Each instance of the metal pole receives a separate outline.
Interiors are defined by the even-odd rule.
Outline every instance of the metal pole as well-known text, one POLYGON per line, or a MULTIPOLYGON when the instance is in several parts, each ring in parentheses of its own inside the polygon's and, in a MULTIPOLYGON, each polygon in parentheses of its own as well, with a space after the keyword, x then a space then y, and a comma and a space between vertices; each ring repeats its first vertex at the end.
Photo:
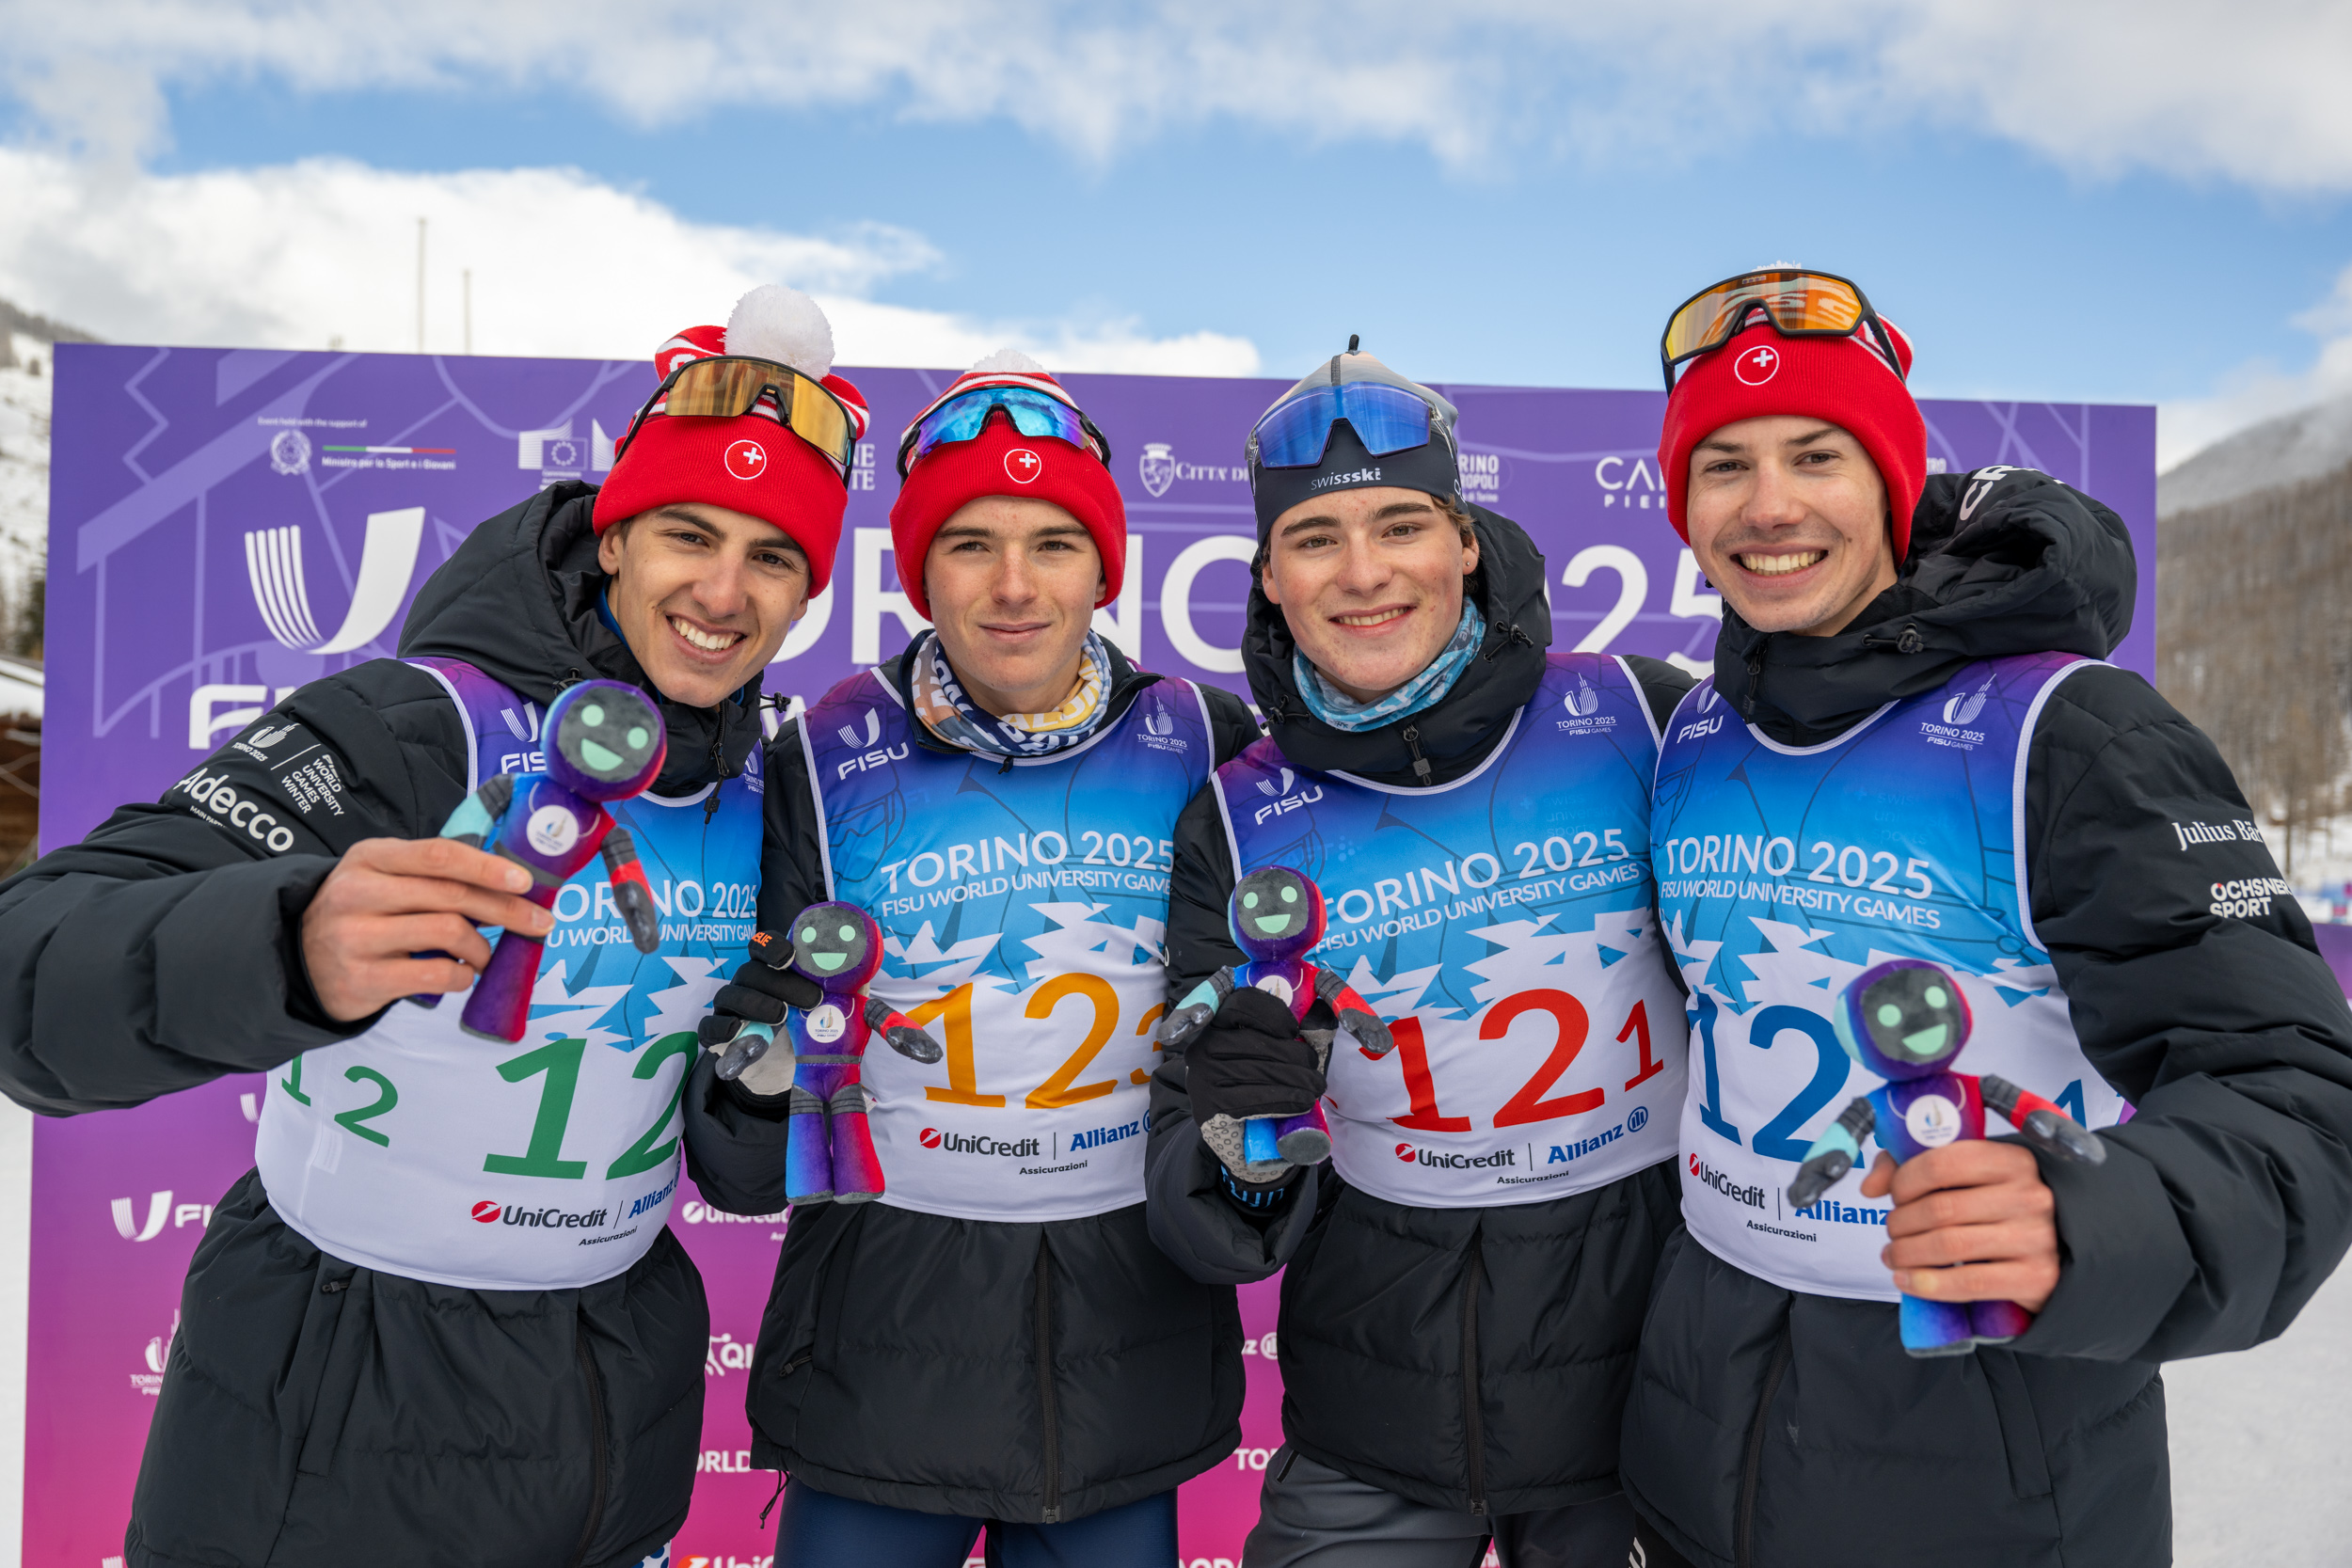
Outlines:
POLYGON ((417 353, 423 354, 425 347, 425 280, 427 219, 420 215, 418 222, 417 287, 416 320, 417 341, 417 353))

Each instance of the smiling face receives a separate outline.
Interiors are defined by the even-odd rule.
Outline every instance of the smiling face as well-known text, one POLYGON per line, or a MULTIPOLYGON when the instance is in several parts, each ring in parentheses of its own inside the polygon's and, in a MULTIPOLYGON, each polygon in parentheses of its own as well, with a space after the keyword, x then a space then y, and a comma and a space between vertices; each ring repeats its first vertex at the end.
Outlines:
POLYGON ((1279 515, 1270 531, 1262 584, 1267 599, 1281 609, 1295 643, 1329 685, 1359 703, 1375 701, 1419 674, 1447 644, 1461 620, 1465 578, 1479 563, 1476 542, 1427 492, 1377 486, 1342 491, 1300 503, 1279 515))
POLYGON ((992 714, 1043 712, 1057 707, 1073 689, 1094 607, 1107 587, 1099 549, 1078 519, 1054 503, 1030 498, 983 497, 963 504, 941 528, 922 566, 925 589, 946 659, 975 703, 992 714))
POLYGON ((805 555, 782 529, 763 519, 707 503, 676 503, 643 513, 607 530, 598 541, 598 563, 611 578, 606 598, 621 634, 654 687, 671 700, 693 707, 713 707, 739 689, 773 658, 788 630, 805 613, 810 578, 805 555))
POLYGON ((1877 468, 1854 436, 1812 417, 1774 416, 1739 421, 1711 433, 1692 452, 1686 516, 1691 549, 1710 583, 1756 630, 1826 637, 1844 629, 1869 601, 1898 580, 1888 529, 1886 488, 1877 468))
POLYGON ((823 903, 807 907, 790 927, 794 955, 792 967, 831 991, 839 992, 860 989, 880 967, 879 929, 869 915, 853 904, 823 903))
POLYGON ((1256 869, 1238 882, 1229 905, 1229 926, 1237 943, 1253 961, 1293 958, 1313 947, 1324 936, 1327 921, 1323 898, 1317 884, 1292 868, 1277 865, 1256 869))
POLYGON ((546 726, 554 742, 548 752, 548 771, 576 794, 592 800, 613 800, 638 794, 658 774, 666 752, 666 732, 659 710, 643 692, 623 683, 600 680, 580 683, 563 691, 549 708, 546 726))
POLYGON ((1966 1001, 1951 975, 1936 964, 1908 959, 1888 961, 1865 972, 1846 990, 1836 1018, 1841 1042, 1862 1066, 1891 1081, 1921 1077, 1938 1071, 1956 1056, 1969 1037, 1973 1019, 1966 1001))

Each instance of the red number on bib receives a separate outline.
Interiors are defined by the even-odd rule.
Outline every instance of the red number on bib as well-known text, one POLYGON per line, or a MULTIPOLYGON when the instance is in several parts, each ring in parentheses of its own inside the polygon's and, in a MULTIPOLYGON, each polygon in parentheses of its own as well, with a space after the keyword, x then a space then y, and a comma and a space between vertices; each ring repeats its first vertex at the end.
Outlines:
POLYGON ((1399 1019, 1391 1028, 1410 1101, 1409 1115, 1389 1118, 1398 1126, 1426 1132, 1468 1132, 1472 1126, 1468 1117, 1446 1117, 1439 1112, 1421 1022, 1415 1018, 1399 1019))
POLYGON ((1664 1064, 1654 1056, 1645 1000, 1637 1000, 1624 1028, 1616 1037, 1621 1044, 1638 1032, 1640 1071, 1624 1085, 1629 1091, 1663 1070, 1664 1064))
POLYGON ((1605 1101, 1605 1090, 1596 1088, 1549 1100, 1537 1098, 1552 1086, 1574 1062, 1586 1039, 1590 1021, 1582 1005, 1566 992, 1551 990, 1536 990, 1517 994, 1492 1007, 1480 1029, 1481 1039, 1493 1040, 1505 1037, 1511 1023, 1523 1013, 1534 1011, 1549 1012, 1556 1022, 1557 1038, 1549 1055, 1534 1074, 1495 1116, 1494 1126, 1499 1129, 1581 1115, 1598 1108, 1605 1101))

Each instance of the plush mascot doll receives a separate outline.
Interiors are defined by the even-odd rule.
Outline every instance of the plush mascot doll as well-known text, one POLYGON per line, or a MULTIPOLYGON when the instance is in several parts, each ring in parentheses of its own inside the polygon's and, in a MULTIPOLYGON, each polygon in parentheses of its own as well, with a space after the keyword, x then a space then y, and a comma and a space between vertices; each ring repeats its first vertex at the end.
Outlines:
MULTIPOLYGON (((822 998, 807 1009, 787 1008, 786 1022, 796 1064, 787 1103, 787 1199, 793 1206, 869 1201, 886 1190, 866 1118, 868 1097, 862 1084, 862 1057, 875 1030, 899 1053, 924 1064, 941 1061, 944 1050, 930 1035, 879 1000, 863 994, 882 962, 882 936, 872 917, 852 904, 828 902, 809 906, 793 923, 787 943, 764 931, 753 938, 753 957, 772 968, 787 969, 818 987, 822 998)), ((770 1024, 746 1021, 734 1035, 715 1070, 730 1082, 764 1054, 774 1037, 770 1024)))
MULTIPOLYGON (((605 804, 640 796, 659 775, 666 753, 665 725, 654 703, 636 688, 614 680, 589 680, 566 688, 548 707, 542 732, 547 744, 545 772, 493 775, 451 816, 440 835, 510 859, 527 869, 532 877, 532 901, 550 909, 563 884, 600 850, 611 880, 613 902, 638 951, 651 954, 660 945, 659 915, 628 832, 613 820, 605 804)), ((516 1042, 524 1035, 544 942, 510 928, 501 934, 460 1016, 466 1032, 486 1038, 516 1042)), ((428 993, 411 999, 430 1008, 440 999, 428 993)))
MULTIPOLYGON (((1328 923, 1325 901, 1317 883, 1291 867, 1270 864, 1241 878, 1229 902, 1229 928, 1236 944, 1249 960, 1238 971, 1222 968, 1195 989, 1161 1023, 1156 1038, 1163 1047, 1180 1048, 1201 1029, 1237 985, 1263 990, 1287 1003, 1302 1024, 1301 1036, 1317 1049, 1320 1066, 1327 1066, 1334 1029, 1345 1033, 1369 1056, 1384 1055, 1394 1044, 1390 1031, 1366 1002, 1336 972, 1303 960, 1324 937, 1328 923), (1304 1027, 1309 1012, 1321 1002, 1335 1027, 1304 1027)), ((1320 1163, 1329 1157, 1330 1138, 1320 1103, 1295 1117, 1248 1118, 1243 1125, 1243 1154, 1250 1164, 1279 1160, 1301 1165, 1320 1163)))
MULTIPOLYGON (((1792 1209, 1807 1210, 1859 1161, 1861 1141, 1872 1134, 1899 1162, 1963 1139, 1982 1139, 1988 1106, 2018 1129, 2031 1145, 2057 1157, 2096 1164, 2105 1159, 2105 1145, 2051 1102, 1992 1074, 1980 1077, 1946 1070, 1970 1037, 1971 1008, 1949 973, 1931 962, 1897 958, 1867 969, 1844 989, 1833 1011, 1836 1033, 1851 1058, 1887 1082, 1880 1090, 1852 1101, 1810 1149, 1787 1195, 1792 1209)), ((1978 1344, 2006 1344, 2030 1326, 2032 1314, 2011 1302, 1942 1303, 1904 1295, 1899 1300, 1899 1325, 1904 1349, 1915 1358, 1972 1354, 1978 1344)))

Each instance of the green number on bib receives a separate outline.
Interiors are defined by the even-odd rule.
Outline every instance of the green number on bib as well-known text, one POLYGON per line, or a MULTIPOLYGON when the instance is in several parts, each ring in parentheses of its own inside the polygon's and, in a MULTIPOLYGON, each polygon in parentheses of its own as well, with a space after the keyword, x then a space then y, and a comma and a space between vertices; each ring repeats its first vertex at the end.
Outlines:
POLYGON ((373 1104, 337 1114, 332 1119, 358 1136, 388 1148, 390 1141, 388 1134, 358 1124, 387 1113, 398 1103, 398 1092, 389 1080, 373 1069, 356 1066, 346 1069, 345 1078, 352 1083, 373 1082, 382 1092, 373 1104))
POLYGON ((301 1089, 302 1055, 298 1053, 291 1062, 291 1077, 279 1081, 279 1086, 297 1101, 306 1105, 311 1104, 310 1098, 301 1089))
POLYGON ((698 1045, 696 1035, 680 1031, 660 1037, 646 1050, 632 1071, 635 1079, 652 1079, 670 1057, 678 1055, 686 1059, 675 1092, 664 1101, 660 1114, 642 1136, 608 1168, 607 1180, 618 1180, 657 1167, 671 1160, 676 1145, 675 1137, 664 1140, 657 1147, 651 1147, 655 1138, 668 1127, 682 1100, 698 1045))
POLYGON ((565 1161, 559 1158, 576 1092, 585 1044, 584 1038, 560 1039, 499 1065, 498 1071, 508 1083, 519 1083, 541 1072, 547 1075, 526 1153, 520 1156, 492 1154, 485 1157, 483 1169, 488 1173, 564 1180, 582 1180, 586 1167, 585 1161, 565 1161))

